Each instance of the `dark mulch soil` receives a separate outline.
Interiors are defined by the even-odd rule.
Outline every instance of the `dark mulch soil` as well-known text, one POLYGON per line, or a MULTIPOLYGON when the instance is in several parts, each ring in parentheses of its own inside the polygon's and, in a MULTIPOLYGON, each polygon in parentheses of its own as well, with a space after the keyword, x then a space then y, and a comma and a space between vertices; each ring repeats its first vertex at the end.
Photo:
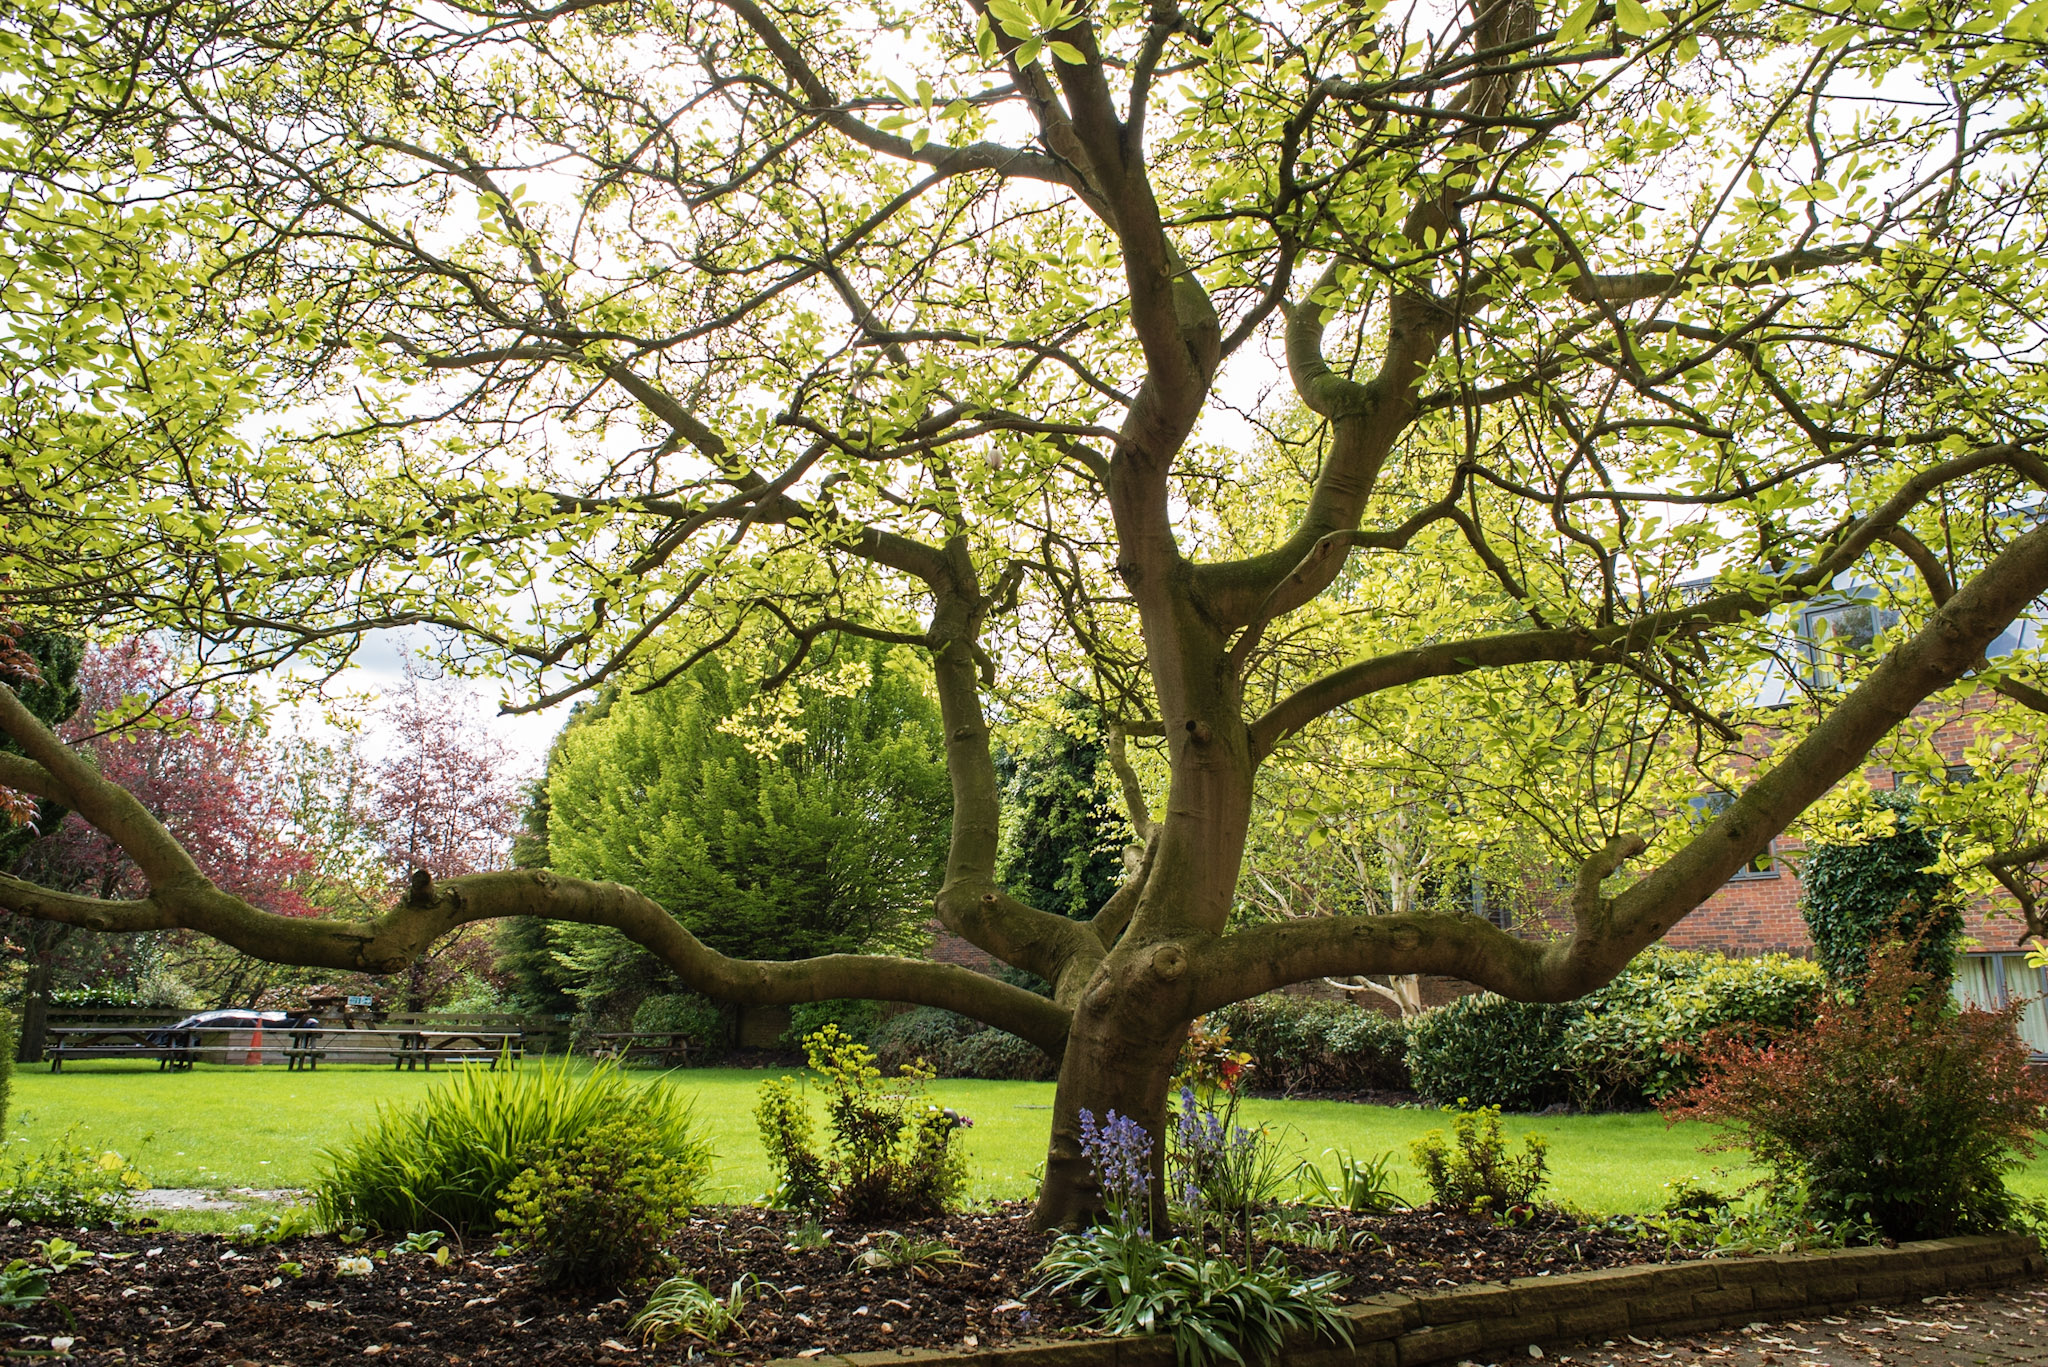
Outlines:
MULTIPOLYGON (((65 1347, 74 1362, 310 1366, 372 1357, 380 1364, 507 1362, 533 1367, 681 1360, 688 1346, 645 1347, 627 1329, 645 1295, 549 1291, 519 1261, 476 1248, 440 1267, 424 1254, 391 1252, 388 1239, 350 1247, 330 1238, 301 1238, 270 1246, 239 1246, 218 1236, 158 1233, 67 1234, 101 1256, 54 1277, 50 1301, 20 1314, 25 1327, 0 1333, 8 1354, 65 1347), (368 1253, 376 1260, 367 1276, 337 1276, 337 1260, 368 1253), (297 1277, 279 1271, 285 1261, 302 1265, 297 1277)), ((1088 1312, 1027 1294, 1048 1239, 1029 1230, 1022 1205, 900 1228, 915 1239, 944 1239, 961 1260, 909 1269, 873 1267, 879 1233, 837 1229, 823 1248, 799 1249, 787 1241, 797 1222, 785 1214, 746 1207, 704 1209, 675 1244, 678 1263, 691 1275, 721 1290, 746 1273, 762 1281, 741 1328, 717 1345, 737 1362, 908 1346, 984 1346, 1015 1337, 1079 1331, 1088 1312)), ((1351 1275, 1348 1298, 1661 1259, 1664 1249, 1549 1213, 1516 1228, 1425 1211, 1370 1217, 1299 1211, 1293 1217, 1319 1225, 1332 1250, 1293 1245, 1289 1255, 1303 1271, 1343 1270, 1351 1275)), ((0 1259, 37 1259, 35 1229, 0 1229, 0 1259)))

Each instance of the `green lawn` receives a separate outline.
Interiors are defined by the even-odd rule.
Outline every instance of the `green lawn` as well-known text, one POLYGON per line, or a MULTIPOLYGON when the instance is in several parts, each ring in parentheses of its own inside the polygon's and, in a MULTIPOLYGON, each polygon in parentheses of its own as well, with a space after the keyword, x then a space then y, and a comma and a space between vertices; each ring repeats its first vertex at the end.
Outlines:
MULTIPOLYGON (((9 1144, 40 1143, 75 1126, 86 1141, 124 1153, 159 1187, 297 1187, 313 1180, 321 1147, 339 1142, 380 1103, 412 1099, 440 1081, 440 1076, 343 1065, 313 1073, 203 1066, 189 1073, 159 1073, 150 1065, 96 1061, 55 1076, 36 1068, 15 1073, 9 1144)), ((1731 1165, 1731 1155, 1699 1152, 1712 1133, 1699 1125, 1668 1127, 1656 1115, 1510 1117, 1510 1132, 1536 1131, 1550 1138, 1554 1198, 1593 1211, 1614 1213, 1655 1209, 1667 1181, 1731 1165)), ((973 1117, 968 1160, 977 1195, 1027 1195, 1043 1157, 1051 1084, 942 1080, 931 1088, 936 1099, 973 1117)), ((1403 1194, 1419 1200, 1423 1194, 1407 1160, 1407 1143, 1443 1121, 1435 1111, 1316 1102, 1251 1102, 1246 1114, 1282 1132, 1286 1146, 1310 1158, 1339 1145, 1362 1155, 1394 1150, 1403 1194)), ((767 1177, 751 1115, 755 1087, 770 1074, 740 1070, 691 1070, 666 1075, 668 1083, 690 1092, 716 1152, 712 1199, 749 1200, 765 1190, 767 1177)), ((2048 1197, 2048 1155, 2023 1172, 2014 1185, 2032 1197, 2048 1197)), ((640 1073, 651 1085, 664 1075, 640 1073)))

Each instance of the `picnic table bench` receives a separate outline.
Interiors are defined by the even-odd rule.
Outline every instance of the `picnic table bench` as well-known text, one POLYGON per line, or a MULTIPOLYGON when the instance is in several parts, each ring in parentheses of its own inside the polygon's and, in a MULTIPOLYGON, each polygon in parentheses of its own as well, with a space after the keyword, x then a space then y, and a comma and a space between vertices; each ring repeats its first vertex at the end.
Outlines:
POLYGON ((293 1030, 291 1045, 284 1051, 288 1070, 317 1068, 320 1061, 391 1061, 395 1070, 430 1069, 435 1062, 484 1063, 494 1069, 501 1059, 515 1065, 523 1056, 523 1034, 456 1030, 396 1029, 343 1029, 293 1030))
POLYGON ((456 1030, 273 1027, 277 1036, 290 1038, 284 1047, 254 1039, 232 1044, 202 1045, 200 1036, 236 1030, 124 1023, 50 1028, 46 1054, 53 1072, 61 1072, 66 1060, 125 1058, 158 1060, 160 1070, 186 1071, 202 1058, 244 1058, 255 1064, 264 1053, 273 1061, 281 1053, 288 1071, 315 1070, 321 1061, 391 1062, 396 1069, 428 1068, 438 1062, 485 1063, 494 1069, 502 1058, 513 1064, 523 1057, 523 1034, 456 1030))
POLYGON ((594 1037, 593 1058, 629 1061, 636 1057, 653 1060, 670 1067, 687 1065, 692 1047, 691 1039, 685 1031, 627 1031, 598 1033, 594 1037))
POLYGON ((200 1052, 230 1052, 225 1049, 203 1051, 197 1042, 197 1031, 169 1029, 159 1025, 49 1027, 46 1054, 52 1073, 61 1072, 66 1059, 117 1058, 157 1059, 160 1071, 189 1069, 200 1052))

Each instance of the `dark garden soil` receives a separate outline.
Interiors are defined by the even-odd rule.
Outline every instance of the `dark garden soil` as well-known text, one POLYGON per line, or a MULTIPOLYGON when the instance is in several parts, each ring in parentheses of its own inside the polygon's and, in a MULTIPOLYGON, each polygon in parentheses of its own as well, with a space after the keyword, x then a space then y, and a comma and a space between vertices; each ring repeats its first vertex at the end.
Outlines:
MULTIPOLYGON (((298 1238, 274 1245, 241 1245, 211 1234, 65 1232, 96 1257, 52 1277, 50 1300, 17 1314, 23 1327, 0 1333, 7 1354, 57 1350, 78 1363, 253 1364, 300 1367, 372 1358, 380 1364, 517 1363, 521 1367, 681 1361, 691 1345, 643 1346, 628 1327, 646 1292, 564 1294, 541 1286, 526 1265, 480 1246, 438 1265, 427 1254, 392 1251, 388 1238, 350 1246, 329 1238, 298 1238), (366 1275, 343 1275, 338 1262, 368 1255, 366 1275)), ((898 1229, 913 1240, 943 1240, 959 1259, 906 1269, 875 1265, 894 1240, 841 1228, 821 1247, 799 1249, 788 1241, 798 1222, 785 1214, 748 1207, 704 1209, 674 1245, 679 1268, 720 1291, 745 1275, 760 1279, 740 1326, 715 1346, 735 1362, 912 1346, 988 1346, 1009 1338, 1081 1331, 1087 1311, 1028 1294, 1048 1238, 1030 1231, 1018 1204, 898 1229)), ((1336 1250, 1291 1245, 1290 1257, 1305 1273, 1340 1269, 1351 1276, 1347 1298, 1662 1259, 1663 1248, 1551 1214, 1515 1228, 1423 1211, 1375 1217, 1297 1211, 1293 1218, 1322 1226, 1336 1250)), ((0 1229, 0 1259, 40 1261, 35 1242, 46 1230, 0 1229)))

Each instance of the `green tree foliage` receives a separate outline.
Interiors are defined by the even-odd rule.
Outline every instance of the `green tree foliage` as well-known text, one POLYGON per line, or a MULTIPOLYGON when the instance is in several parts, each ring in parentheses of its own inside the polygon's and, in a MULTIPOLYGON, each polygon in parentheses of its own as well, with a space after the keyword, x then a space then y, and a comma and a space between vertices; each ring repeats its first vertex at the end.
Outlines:
MULTIPOLYGON (((760 694, 749 675, 713 656, 655 693, 616 698, 605 713, 567 731, 547 782, 549 866, 561 874, 626 883, 651 896, 709 946, 746 959, 793 959, 820 954, 920 947, 944 856, 949 801, 937 709, 891 646, 861 645, 846 651, 834 676, 793 682, 774 693, 760 694)), ((603 928, 556 925, 550 942, 586 1006, 660 985, 669 971, 634 943, 603 928)))
MULTIPOLYGON (((183 875, 186 862, 55 750, 0 761, 11 786, 92 804, 153 872, 146 898, 85 908, 0 883, 0 905, 79 923, 190 928, 281 958, 391 973, 469 920, 539 914, 641 937, 695 991, 784 1003, 879 995, 972 1013, 1064 1058, 1042 1219, 1086 1214, 1081 1109, 1163 1127, 1163 1083, 1192 1017, 1300 979, 1456 972, 1517 999, 1565 1000, 1596 988, 1798 821, 1921 704, 1996 698, 1973 717, 2027 754, 2048 734, 2037 652, 1989 650, 2048 588, 2048 307, 2042 8, 1563 0, 1448 6, 997 1, 959 8, 737 0, 562 6, 229 0, 174 6, 34 0, 7 10, 0 197, 24 312, 0 423, 0 583, 22 620, 193 633, 224 666, 339 665, 377 628, 433 626, 459 668, 500 673, 515 707, 653 683, 680 660, 766 640, 771 675, 830 677, 833 642, 855 637, 919 651, 942 710, 954 819, 935 911, 955 933, 1055 985, 1049 1000, 947 966, 875 957, 736 964, 682 934, 647 897, 557 874, 469 874, 361 921, 262 919, 183 875), (1322 733, 1366 726, 1403 760, 1358 794, 1420 789, 1434 849, 1521 840, 1535 863, 1575 871, 1552 944, 1430 909, 1233 922, 1249 829, 1276 759, 1311 773, 1322 733), (1035 912, 996 878, 1002 823, 989 720, 1073 687, 1151 743, 1152 858, 1087 921, 1035 912), (1869 639, 1800 637, 1799 622, 1850 579, 1897 619, 1869 639), (1672 783, 1704 770, 1732 799, 1709 823, 1673 815, 1672 783)), ((1996 838, 1979 855, 2048 862, 1996 838)), ((659 880, 661 851, 618 852, 659 880)))
POLYGON ((1113 792, 1103 775, 1105 752, 1099 734, 1100 710, 1071 694, 1064 709, 1050 722, 1029 732, 1022 745, 997 751, 996 768, 1003 789, 1005 829, 996 875, 1018 899, 1038 909, 1073 918, 1091 915, 1112 894, 1125 876, 1120 852, 1131 836, 1129 824, 1112 813, 1113 792))
POLYGON ((1874 794, 1868 805, 1871 818, 1861 836, 1813 845, 1802 868, 1800 911, 1810 931, 1818 960, 1832 981, 1846 985, 1859 984, 1868 972, 1872 945, 1897 936, 1915 943, 1915 966, 1945 990, 1963 934, 1963 918, 1952 875, 1942 869, 1941 841, 1919 820, 1920 806, 1911 795, 1897 792, 1874 794))

